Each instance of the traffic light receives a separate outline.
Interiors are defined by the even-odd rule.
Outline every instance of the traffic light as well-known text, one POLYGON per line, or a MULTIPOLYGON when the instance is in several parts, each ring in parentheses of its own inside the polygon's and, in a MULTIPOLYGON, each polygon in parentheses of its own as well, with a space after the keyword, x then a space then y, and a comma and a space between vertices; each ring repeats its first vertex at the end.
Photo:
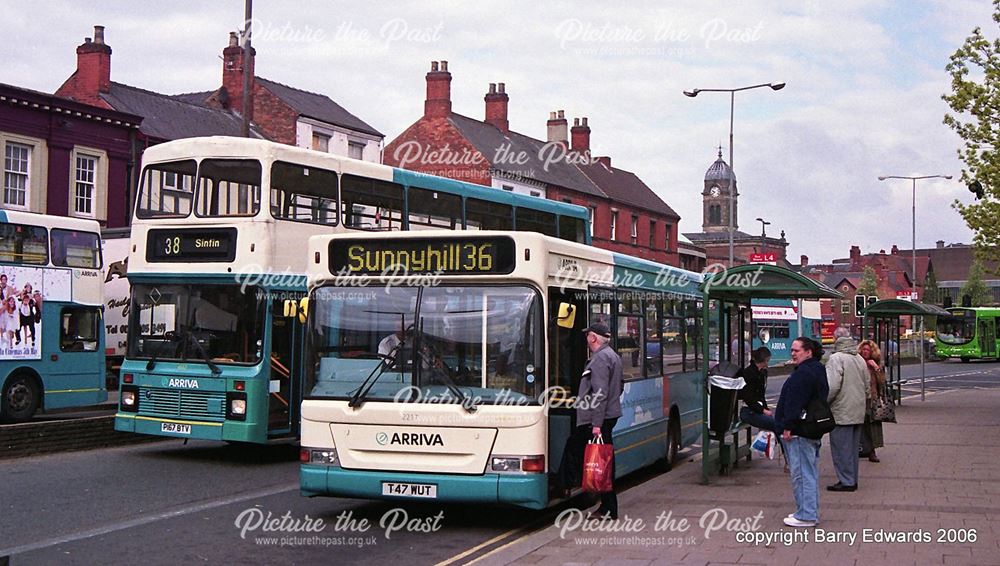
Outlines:
POLYGON ((974 193, 977 199, 982 199, 984 196, 984 190, 983 186, 980 181, 975 180, 968 184, 968 188, 970 192, 974 193))
POLYGON ((864 317, 865 303, 866 299, 864 295, 855 295, 855 312, 857 317, 864 317))
POLYGON ((870 307, 869 308, 878 301, 878 297, 876 296, 868 296, 867 301, 867 307, 870 307))

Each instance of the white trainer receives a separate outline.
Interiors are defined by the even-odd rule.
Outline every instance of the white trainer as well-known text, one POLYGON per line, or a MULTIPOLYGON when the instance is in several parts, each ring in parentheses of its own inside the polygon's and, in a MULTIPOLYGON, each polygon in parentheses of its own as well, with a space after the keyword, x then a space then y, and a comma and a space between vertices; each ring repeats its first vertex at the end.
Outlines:
POLYGON ((818 525, 820 521, 806 521, 797 519, 793 516, 785 517, 783 521, 785 525, 793 527, 801 527, 803 528, 814 527, 818 525))

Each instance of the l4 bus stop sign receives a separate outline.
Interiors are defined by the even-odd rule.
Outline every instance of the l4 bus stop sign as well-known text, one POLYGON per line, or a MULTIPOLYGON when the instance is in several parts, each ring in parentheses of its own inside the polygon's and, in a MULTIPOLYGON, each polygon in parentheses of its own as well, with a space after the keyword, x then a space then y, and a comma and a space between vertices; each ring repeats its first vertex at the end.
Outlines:
POLYGON ((752 264, 760 264, 777 265, 777 253, 752 253, 749 257, 749 262, 752 264))

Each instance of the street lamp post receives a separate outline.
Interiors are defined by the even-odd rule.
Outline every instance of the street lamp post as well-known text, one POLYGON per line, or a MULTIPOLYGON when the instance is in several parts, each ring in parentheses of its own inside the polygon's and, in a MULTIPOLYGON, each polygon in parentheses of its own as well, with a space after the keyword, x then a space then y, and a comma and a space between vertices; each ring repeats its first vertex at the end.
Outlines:
POLYGON ((761 222, 762 226, 761 243, 761 253, 765 254, 766 235, 765 226, 772 224, 759 217, 755 219, 760 222, 761 222))
POLYGON ((783 82, 776 83, 766 83, 730 89, 697 89, 682 92, 684 95, 693 98, 702 92, 726 92, 730 94, 731 101, 730 110, 729 151, 729 165, 731 169, 729 177, 729 197, 728 230, 729 256, 728 267, 732 267, 734 263, 734 222, 735 202, 733 184, 734 171, 733 160, 733 129, 735 96, 736 92, 764 87, 768 87, 775 91, 780 90, 787 85, 783 82))
MULTIPOLYGON (((939 178, 952 180, 952 175, 899 176, 889 175, 877 177, 881 181, 885 181, 889 179, 898 179, 911 180, 912 186, 912 238, 911 242, 912 246, 912 283, 914 291, 911 295, 911 299, 916 300, 917 271, 916 266, 915 223, 915 189, 917 180, 939 178)), ((921 365, 921 400, 925 400, 924 340, 923 331, 923 316, 920 317, 921 326, 919 340, 919 345, 921 365)))

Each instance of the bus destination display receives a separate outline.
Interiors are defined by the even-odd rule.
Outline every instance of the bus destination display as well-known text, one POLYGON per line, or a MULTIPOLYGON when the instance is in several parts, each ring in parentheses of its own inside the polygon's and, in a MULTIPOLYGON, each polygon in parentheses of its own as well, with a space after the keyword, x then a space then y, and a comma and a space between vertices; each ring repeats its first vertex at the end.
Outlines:
POLYGON ((512 239, 504 237, 458 237, 450 239, 409 239, 403 240, 331 241, 329 248, 329 265, 331 273, 353 275, 376 275, 380 274, 407 275, 433 274, 448 275, 470 275, 507 274, 513 272, 515 260, 515 247, 512 239))
POLYGON ((150 230, 147 239, 146 259, 150 262, 230 262, 234 260, 236 248, 236 229, 231 228, 223 229, 164 229, 150 230))

